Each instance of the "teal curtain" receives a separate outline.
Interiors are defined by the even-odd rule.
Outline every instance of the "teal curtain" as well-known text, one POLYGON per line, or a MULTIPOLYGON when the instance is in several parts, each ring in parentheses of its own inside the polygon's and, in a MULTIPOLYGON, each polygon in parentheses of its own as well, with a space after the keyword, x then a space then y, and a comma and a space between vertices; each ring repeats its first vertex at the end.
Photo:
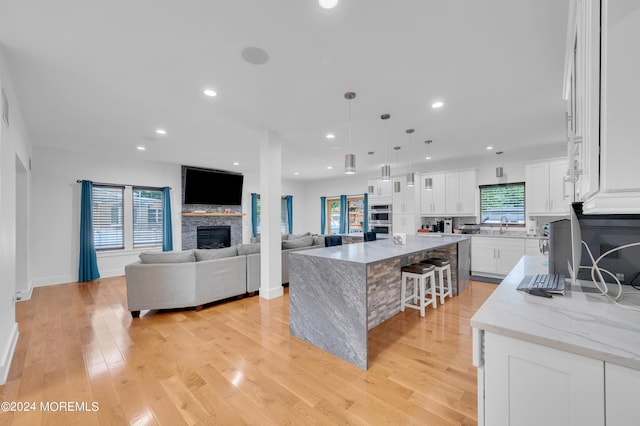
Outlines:
POLYGON ((163 187, 162 191, 163 195, 163 202, 162 223, 163 229, 162 231, 163 251, 173 251, 172 222, 171 208, 170 195, 170 187, 163 187))
POLYGON ((347 199, 346 195, 340 195, 340 225, 339 230, 340 234, 346 234, 348 231, 348 223, 347 212, 348 208, 347 203, 347 199))
POLYGON ((363 232, 368 232, 369 230, 368 208, 368 193, 364 193, 364 202, 363 200, 364 208, 364 215, 363 232))
POLYGON ((256 193, 251 193, 251 215, 252 235, 253 237, 257 237, 258 222, 258 194, 256 193))
POLYGON ((293 196, 289 195, 285 197, 286 201, 287 220, 288 228, 288 233, 291 234, 293 233, 293 226, 292 222, 293 218, 292 213, 293 215, 293 196))
POLYGON ((326 226, 326 197, 320 197, 321 205, 320 227, 321 226, 320 234, 323 235, 325 234, 326 226))
POLYGON ((81 199, 80 226, 80 244, 79 263, 78 282, 84 282, 94 280, 100 278, 97 262, 94 240, 92 216, 92 193, 93 185, 92 181, 82 180, 81 199))

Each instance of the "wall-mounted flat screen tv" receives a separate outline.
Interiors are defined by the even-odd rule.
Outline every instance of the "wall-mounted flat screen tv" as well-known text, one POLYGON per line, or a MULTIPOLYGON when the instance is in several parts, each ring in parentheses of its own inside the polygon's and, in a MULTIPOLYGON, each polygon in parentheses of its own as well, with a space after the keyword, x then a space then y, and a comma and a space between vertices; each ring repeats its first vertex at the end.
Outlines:
POLYGON ((223 171, 188 167, 184 167, 184 204, 230 205, 242 205, 243 174, 241 174, 223 171))

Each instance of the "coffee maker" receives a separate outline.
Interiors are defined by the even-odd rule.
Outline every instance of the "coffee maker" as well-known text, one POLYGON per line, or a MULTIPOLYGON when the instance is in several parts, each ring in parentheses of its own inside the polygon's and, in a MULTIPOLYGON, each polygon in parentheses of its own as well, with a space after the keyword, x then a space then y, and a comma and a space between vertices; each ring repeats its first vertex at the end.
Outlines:
POLYGON ((451 219, 445 219, 444 222, 444 227, 443 232, 446 233, 453 233, 453 220, 451 219))
POLYGON ((534 236, 537 234, 538 224, 536 219, 530 218, 528 219, 527 220, 526 227, 528 237, 529 236, 534 236))

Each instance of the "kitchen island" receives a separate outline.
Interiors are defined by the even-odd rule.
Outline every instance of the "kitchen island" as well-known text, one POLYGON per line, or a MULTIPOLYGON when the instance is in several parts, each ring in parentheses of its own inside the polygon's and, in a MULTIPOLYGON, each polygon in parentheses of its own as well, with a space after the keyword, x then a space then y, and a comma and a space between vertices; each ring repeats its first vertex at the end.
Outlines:
POLYGON ((454 295, 468 288, 469 270, 469 239, 465 236, 444 236, 431 238, 407 236, 406 244, 394 244, 392 240, 388 239, 294 252, 290 254, 290 282, 289 286, 290 302, 290 330, 292 334, 363 369, 368 368, 368 331, 400 311, 401 267, 433 257, 450 259, 454 295))
MULTIPOLYGON (((478 369, 478 424, 496 426, 513 424, 550 425, 636 425, 640 416, 640 408, 635 399, 636 392, 640 387, 640 312, 632 309, 640 309, 640 292, 626 295, 622 302, 627 308, 615 304, 596 292, 592 283, 586 281, 568 288, 565 296, 556 295, 551 298, 536 297, 515 289, 525 275, 548 272, 548 258, 540 256, 524 256, 471 319, 474 341, 473 363, 478 369), (543 400, 543 404, 531 403, 543 400)), ((626 292, 634 292, 630 287, 626 292)))

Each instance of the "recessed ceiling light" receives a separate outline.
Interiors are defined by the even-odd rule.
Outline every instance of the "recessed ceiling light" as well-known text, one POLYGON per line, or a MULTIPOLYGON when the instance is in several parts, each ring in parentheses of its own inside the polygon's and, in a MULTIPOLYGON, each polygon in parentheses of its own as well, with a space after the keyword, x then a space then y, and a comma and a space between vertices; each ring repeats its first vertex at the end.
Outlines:
POLYGON ((330 9, 335 7, 338 3, 338 0, 319 0, 319 5, 324 8, 326 9, 330 9))
POLYGON ((431 159, 431 156, 428 156, 424 159, 429 160, 431 159))
POLYGON ((334 168, 331 166, 327 166, 327 170, 330 170, 334 168))
POLYGON ((332 133, 330 133, 326 135, 326 138, 329 139, 335 139, 335 135, 332 133))
POLYGON ((255 47, 247 47, 242 50, 241 55, 244 60, 249 63, 255 65, 261 65, 269 61, 269 56, 267 52, 261 48, 255 47))
POLYGON ((146 149, 146 147, 142 146, 137 146, 137 148, 136 146, 137 150, 141 151, 145 151, 146 149))
POLYGON ((439 101, 440 102, 436 102, 432 104, 432 108, 436 108, 435 109, 443 107, 444 103, 439 101))
POLYGON ((203 92, 203 94, 210 97, 214 97, 218 95, 217 94, 215 90, 211 89, 205 89, 203 92))
POLYGON ((487 145, 486 150, 492 150, 493 148, 493 146, 488 146, 487 145))
POLYGON ((239 162, 233 162, 234 167, 235 166, 238 166, 239 164, 239 162))
POLYGON ((294 172, 294 175, 297 176, 299 175, 299 172, 294 172))
POLYGON ((165 135, 167 134, 166 130, 162 129, 156 129, 156 133, 161 135, 165 135))

